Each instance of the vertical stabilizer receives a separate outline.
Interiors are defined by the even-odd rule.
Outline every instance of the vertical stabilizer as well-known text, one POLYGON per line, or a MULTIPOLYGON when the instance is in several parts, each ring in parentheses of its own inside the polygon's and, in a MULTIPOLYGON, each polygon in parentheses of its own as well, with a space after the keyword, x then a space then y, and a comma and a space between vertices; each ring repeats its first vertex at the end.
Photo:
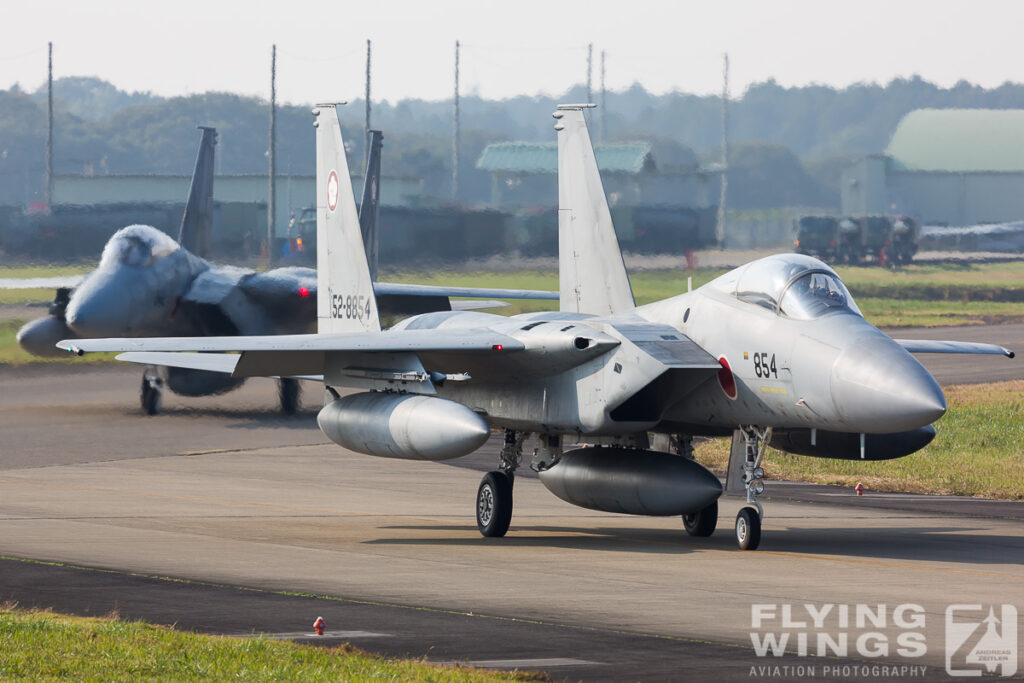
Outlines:
POLYGON ((316 133, 316 180, 318 295, 318 333, 334 333, 380 331, 378 311, 360 229, 336 104, 323 104, 314 109, 316 133))
POLYGON ((198 256, 205 258, 208 254, 210 232, 212 231, 213 211, 214 151, 217 135, 216 128, 200 126, 202 136, 188 197, 180 228, 178 241, 181 246, 198 256))
POLYGON ((382 141, 382 132, 378 130, 368 130, 367 135, 367 146, 369 153, 367 157, 362 196, 359 209, 359 218, 361 233, 365 248, 371 279, 376 282, 379 259, 379 203, 382 141))
POLYGON ((558 144, 559 244, 560 311, 605 315, 633 309, 635 304, 612 222, 583 111, 593 105, 560 105, 555 113, 558 144))

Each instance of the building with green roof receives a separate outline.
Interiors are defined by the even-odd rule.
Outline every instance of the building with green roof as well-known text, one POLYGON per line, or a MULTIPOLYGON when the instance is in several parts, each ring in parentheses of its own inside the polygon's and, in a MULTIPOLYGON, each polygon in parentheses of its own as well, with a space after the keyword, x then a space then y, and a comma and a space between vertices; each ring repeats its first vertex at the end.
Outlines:
POLYGON ((960 109, 922 109, 909 112, 899 123, 884 154, 865 157, 844 172, 842 177, 841 198, 843 214, 850 215, 904 214, 914 216, 926 224, 968 225, 1024 219, 1024 110, 960 109))
MULTIPOLYGON (((646 142, 595 145, 595 156, 611 204, 634 205, 708 206, 707 179, 719 170, 699 168, 694 155, 685 165, 662 168, 655 162, 651 144, 646 142)), ((492 178, 491 206, 505 208, 542 204, 557 205, 557 143, 499 142, 485 147, 476 163, 476 168, 490 173, 492 178)))

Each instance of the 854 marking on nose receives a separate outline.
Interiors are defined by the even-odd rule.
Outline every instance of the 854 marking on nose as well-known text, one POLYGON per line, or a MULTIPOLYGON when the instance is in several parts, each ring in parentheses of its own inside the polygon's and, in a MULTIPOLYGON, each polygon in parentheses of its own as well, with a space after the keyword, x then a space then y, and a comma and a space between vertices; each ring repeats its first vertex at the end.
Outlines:
POLYGON ((754 374, 759 378, 777 378, 776 357, 774 353, 770 354, 770 359, 768 352, 757 352, 753 353, 754 374))

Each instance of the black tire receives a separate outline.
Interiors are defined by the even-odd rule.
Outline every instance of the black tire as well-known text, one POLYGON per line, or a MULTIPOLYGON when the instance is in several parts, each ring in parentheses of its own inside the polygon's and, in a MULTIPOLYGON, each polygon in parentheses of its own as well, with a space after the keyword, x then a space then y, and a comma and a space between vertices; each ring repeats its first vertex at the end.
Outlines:
POLYGON ((476 517, 479 530, 484 537, 503 537, 506 533, 510 524, 513 506, 513 489, 511 477, 500 471, 491 471, 484 476, 478 489, 476 501, 476 517))
POLYGON ((144 411, 147 415, 156 415, 162 410, 162 384, 161 380, 144 377, 142 381, 140 400, 141 406, 144 411))
POLYGON ((743 507, 737 515, 735 528, 738 545, 741 550, 757 550, 761 539, 761 521, 757 510, 751 507, 743 507))
POLYGON ((716 529, 718 517, 718 504, 717 500, 704 508, 696 512, 682 515, 684 527, 688 534, 695 537, 710 537, 716 529))
POLYGON ((298 411, 299 405, 300 388, 299 381, 291 378, 283 378, 278 380, 278 389, 281 412, 286 415, 293 415, 298 411))

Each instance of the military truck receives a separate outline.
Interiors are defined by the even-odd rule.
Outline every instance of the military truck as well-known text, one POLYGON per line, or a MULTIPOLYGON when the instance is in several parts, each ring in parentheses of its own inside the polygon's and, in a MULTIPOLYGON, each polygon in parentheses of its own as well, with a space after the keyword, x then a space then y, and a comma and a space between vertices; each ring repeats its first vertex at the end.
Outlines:
POLYGON ((828 262, 856 264, 873 260, 883 266, 909 264, 917 251, 920 232, 917 221, 908 216, 871 216, 838 218, 823 216, 805 216, 796 221, 794 247, 797 252, 818 257, 828 262))
POLYGON ((795 221, 794 228, 795 232, 794 247, 797 253, 813 256, 831 263, 838 261, 839 245, 839 222, 835 217, 825 216, 804 216, 795 221))

